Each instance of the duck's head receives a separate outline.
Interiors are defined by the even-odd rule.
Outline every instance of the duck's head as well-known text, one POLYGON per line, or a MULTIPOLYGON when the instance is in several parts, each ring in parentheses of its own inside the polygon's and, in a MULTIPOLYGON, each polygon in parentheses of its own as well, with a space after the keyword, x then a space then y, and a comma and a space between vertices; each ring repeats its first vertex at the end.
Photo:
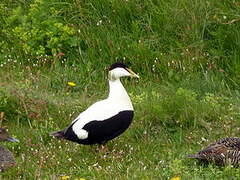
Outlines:
POLYGON ((15 142, 19 142, 19 140, 14 138, 10 136, 6 130, 7 129, 1 128, 0 129, 0 141, 6 141, 15 142))
POLYGON ((132 77, 138 78, 140 77, 129 68, 125 64, 118 62, 119 63, 115 63, 110 66, 108 70, 109 70, 109 80, 115 80, 120 78, 123 77, 127 76, 132 77))

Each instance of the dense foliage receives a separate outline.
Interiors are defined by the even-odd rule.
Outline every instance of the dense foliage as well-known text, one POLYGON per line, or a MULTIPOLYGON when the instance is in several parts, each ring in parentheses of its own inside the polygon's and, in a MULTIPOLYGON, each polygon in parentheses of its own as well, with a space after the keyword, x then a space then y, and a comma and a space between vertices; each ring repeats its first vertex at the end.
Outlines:
MULTIPOLYGON (((133 0, 129 1, 108 0, 104 0, 100 2, 94 1, 90 1, 34 0, 36 1, 11 2, 13 3, 2 2, 0 7, 1 23, 1 63, 7 61, 9 55, 15 59, 20 59, 23 63, 30 61, 35 64, 37 60, 44 61, 45 58, 38 57, 48 55, 48 59, 53 59, 64 54, 64 60, 71 64, 74 63, 94 69, 100 66, 106 66, 109 62, 120 61, 124 61, 130 63, 140 71, 146 74, 152 73, 157 76, 169 77, 171 79, 183 74, 187 75, 198 72, 202 73, 209 71, 219 74, 230 82, 234 87, 238 83, 240 66, 239 43, 240 39, 239 26, 239 3, 235 1, 184 1, 146 1, 133 0)), ((44 62, 38 62, 40 65, 44 62)))

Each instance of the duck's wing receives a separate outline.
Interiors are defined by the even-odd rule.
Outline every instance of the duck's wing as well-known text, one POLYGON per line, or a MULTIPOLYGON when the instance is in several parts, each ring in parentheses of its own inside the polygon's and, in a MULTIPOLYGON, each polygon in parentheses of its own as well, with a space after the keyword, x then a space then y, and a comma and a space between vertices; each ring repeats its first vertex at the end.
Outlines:
POLYGON ((216 142, 211 144, 202 150, 197 153, 197 154, 187 156, 190 158, 193 158, 209 162, 215 162, 216 164, 223 165, 227 163, 236 164, 240 159, 240 138, 236 138, 235 137, 231 138, 223 138, 216 142))
POLYGON ((11 152, 7 149, 3 147, 0 146, 0 171, 2 171, 10 167, 15 165, 16 163, 16 162, 12 153, 13 152, 11 152))
POLYGON ((234 150, 239 150, 240 152, 240 138, 236 137, 229 137, 227 138, 223 138, 221 139, 216 143, 220 144, 224 144, 222 145, 226 146, 226 148, 234 150))
POLYGON ((118 106, 107 99, 104 100, 100 101, 99 101, 95 103, 88 108, 80 114, 79 115, 77 118, 73 120, 72 124, 78 123, 78 126, 82 126, 82 127, 89 122, 94 120, 101 121, 110 118, 119 113, 120 110, 118 106), (77 121, 79 122, 76 122, 77 121))
POLYGON ((86 124, 92 121, 101 121, 110 118, 115 115, 119 112, 119 107, 114 104, 108 101, 108 99, 104 99, 106 100, 102 100, 95 103, 88 108, 86 110, 79 114, 77 118, 75 118, 69 126, 63 130, 52 132, 49 134, 57 138, 66 138, 66 133, 69 129, 70 128, 74 130, 74 132, 77 132, 77 134, 80 139, 84 139, 88 136, 88 132, 86 130, 82 129, 86 124))

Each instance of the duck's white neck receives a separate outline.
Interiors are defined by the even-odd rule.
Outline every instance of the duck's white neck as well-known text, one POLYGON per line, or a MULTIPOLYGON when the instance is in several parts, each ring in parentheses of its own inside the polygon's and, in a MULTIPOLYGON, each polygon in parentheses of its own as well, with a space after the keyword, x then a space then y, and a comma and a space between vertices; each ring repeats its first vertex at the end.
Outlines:
POLYGON ((109 80, 109 94, 108 99, 111 101, 113 101, 122 108, 126 110, 133 110, 133 107, 130 98, 127 93, 119 78, 114 80, 109 80))

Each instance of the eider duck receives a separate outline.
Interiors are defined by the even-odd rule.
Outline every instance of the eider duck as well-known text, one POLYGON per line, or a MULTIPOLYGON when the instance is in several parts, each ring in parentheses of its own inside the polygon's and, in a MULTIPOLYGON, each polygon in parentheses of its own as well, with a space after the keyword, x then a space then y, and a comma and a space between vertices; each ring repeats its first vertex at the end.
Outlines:
POLYGON ((109 68, 108 76, 109 82, 109 93, 108 98, 97 102, 92 105, 80 114, 68 127, 63 130, 51 133, 53 137, 65 139, 81 144, 89 145, 94 144, 102 144, 106 142, 115 138, 121 134, 128 128, 132 121, 134 114, 133 106, 129 97, 125 89, 120 80, 121 77, 134 77, 138 78, 140 77, 136 74, 123 63, 113 63, 109 68))
MULTIPOLYGON (((16 163, 13 155, 12 152, 11 152, 7 149, 1 146, 0 147, 0 171, 6 170, 6 169, 15 165, 16 163)), ((0 128, 0 141, 7 141, 14 142, 18 142, 20 141, 10 136, 4 128, 0 128)))
POLYGON ((202 150, 198 152, 199 153, 192 155, 190 155, 187 157, 197 159, 204 163, 208 163, 210 162, 215 163, 215 164, 220 166, 227 165, 238 165, 240 162, 240 138, 236 137, 231 137, 227 138, 223 138, 216 142, 211 144, 202 150))

